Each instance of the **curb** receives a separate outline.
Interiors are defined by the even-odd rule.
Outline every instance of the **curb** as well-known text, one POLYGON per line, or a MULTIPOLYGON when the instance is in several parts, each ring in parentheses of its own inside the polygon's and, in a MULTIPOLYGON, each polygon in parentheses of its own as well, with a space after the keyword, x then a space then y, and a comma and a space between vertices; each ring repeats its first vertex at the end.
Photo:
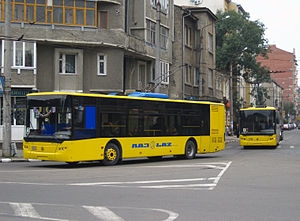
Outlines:
POLYGON ((26 159, 20 158, 2 158, 0 162, 2 163, 17 162, 28 162, 31 161, 26 159))

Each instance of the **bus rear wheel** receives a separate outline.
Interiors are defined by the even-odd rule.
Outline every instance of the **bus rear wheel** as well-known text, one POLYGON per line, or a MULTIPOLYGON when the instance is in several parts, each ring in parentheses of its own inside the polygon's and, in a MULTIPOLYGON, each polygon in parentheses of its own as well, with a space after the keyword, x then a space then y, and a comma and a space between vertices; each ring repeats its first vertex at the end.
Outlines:
POLYGON ((188 159, 194 159, 196 155, 196 145, 194 141, 190 140, 188 140, 185 147, 185 158, 188 159))
POLYGON ((117 145, 113 143, 108 143, 106 147, 105 148, 104 153, 104 157, 103 164, 107 166, 109 166, 117 164, 119 162, 121 153, 119 148, 118 145, 117 145))

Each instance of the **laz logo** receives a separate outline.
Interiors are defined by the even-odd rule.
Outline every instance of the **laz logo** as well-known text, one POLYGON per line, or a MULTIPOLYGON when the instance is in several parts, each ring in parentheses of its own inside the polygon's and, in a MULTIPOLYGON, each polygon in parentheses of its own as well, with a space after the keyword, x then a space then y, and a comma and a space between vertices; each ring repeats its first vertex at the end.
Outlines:
POLYGON ((171 147, 172 145, 172 143, 170 142, 163 142, 161 143, 156 143, 156 147, 171 147))

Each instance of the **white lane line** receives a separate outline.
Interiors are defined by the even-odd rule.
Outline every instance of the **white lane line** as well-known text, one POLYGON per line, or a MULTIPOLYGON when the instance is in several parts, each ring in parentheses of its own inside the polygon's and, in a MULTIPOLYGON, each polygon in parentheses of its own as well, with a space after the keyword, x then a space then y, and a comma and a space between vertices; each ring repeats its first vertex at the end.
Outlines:
POLYGON ((109 221, 125 221, 124 219, 117 215, 107 208, 105 207, 100 207, 88 206, 84 206, 82 207, 88 210, 88 211, 96 217, 102 219, 100 220, 109 221))
POLYGON ((166 185, 150 186, 139 186, 139 188, 151 188, 155 189, 166 188, 170 189, 175 188, 183 188, 188 189, 196 187, 207 188, 211 189, 212 188, 216 186, 216 184, 185 184, 181 185, 166 185))
POLYGON ((231 165, 232 161, 231 161, 229 162, 228 162, 224 168, 223 167, 223 171, 222 169, 221 171, 216 178, 213 183, 214 183, 216 186, 222 176, 226 171, 229 167, 231 165))
POLYGON ((157 180, 139 181, 131 181, 107 182, 102 182, 84 183, 73 183, 68 185, 81 186, 89 186, 106 185, 116 185, 133 184, 143 184, 158 183, 175 182, 183 182, 200 181, 204 181, 208 179, 206 178, 193 178, 189 179, 180 179, 162 180, 157 180))
POLYGON ((294 149, 294 146, 290 146, 291 149, 294 149))

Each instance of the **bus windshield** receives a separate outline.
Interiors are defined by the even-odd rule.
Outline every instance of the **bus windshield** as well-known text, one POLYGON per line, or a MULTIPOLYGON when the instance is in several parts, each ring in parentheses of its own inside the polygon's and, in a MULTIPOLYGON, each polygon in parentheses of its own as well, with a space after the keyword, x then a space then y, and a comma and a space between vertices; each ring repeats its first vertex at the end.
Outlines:
POLYGON ((26 138, 41 138, 66 139, 70 139, 71 135, 71 126, 72 121, 71 104, 71 99, 64 95, 51 95, 47 96, 32 96, 28 97, 27 104, 27 112, 26 133, 26 138))
POLYGON ((251 135, 258 134, 272 134, 276 133, 275 111, 273 110, 242 110, 240 113, 240 133, 245 135, 247 134, 251 135))

